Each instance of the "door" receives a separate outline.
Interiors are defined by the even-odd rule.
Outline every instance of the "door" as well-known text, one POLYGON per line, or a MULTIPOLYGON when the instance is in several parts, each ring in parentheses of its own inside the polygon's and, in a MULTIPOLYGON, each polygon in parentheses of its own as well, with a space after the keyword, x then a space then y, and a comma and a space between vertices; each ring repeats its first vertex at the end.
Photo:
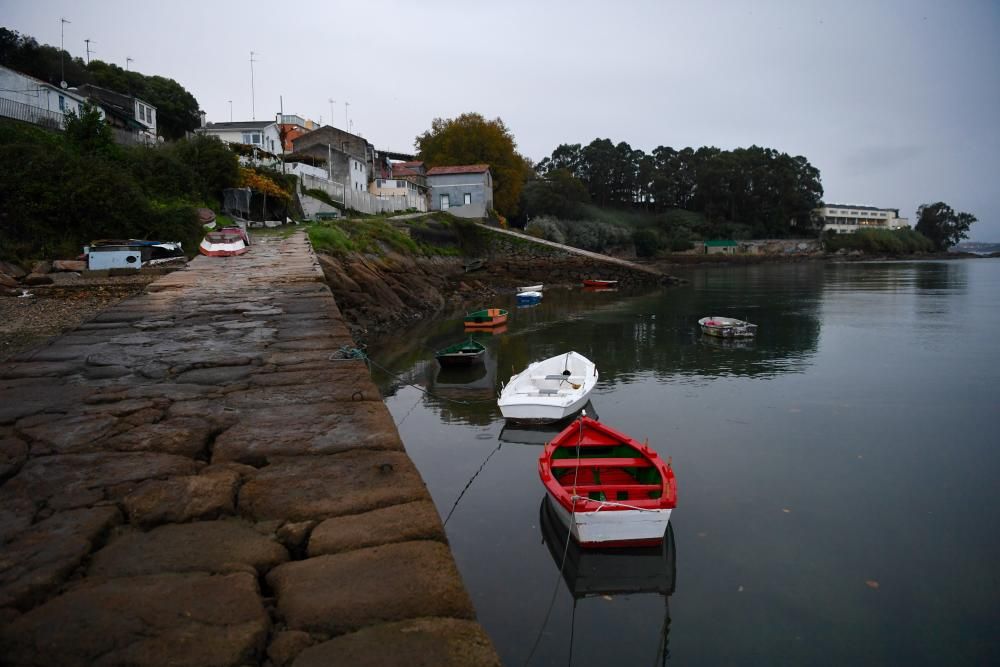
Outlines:
POLYGON ((464 205, 470 205, 472 202, 472 198, 471 193, 464 193, 464 205))
POLYGON ((443 193, 440 197, 440 210, 446 210, 450 207, 449 195, 443 193))

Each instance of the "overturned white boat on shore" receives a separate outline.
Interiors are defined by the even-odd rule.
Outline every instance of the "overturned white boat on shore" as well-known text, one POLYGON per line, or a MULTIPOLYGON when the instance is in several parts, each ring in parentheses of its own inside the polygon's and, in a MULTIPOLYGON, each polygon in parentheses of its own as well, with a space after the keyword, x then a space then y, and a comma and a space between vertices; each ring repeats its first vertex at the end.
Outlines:
POLYGON ((533 423, 546 423, 561 420, 573 415, 585 406, 598 380, 598 374, 595 364, 579 353, 572 351, 528 365, 524 371, 511 377, 500 393, 498 404, 504 417, 513 421, 533 423))

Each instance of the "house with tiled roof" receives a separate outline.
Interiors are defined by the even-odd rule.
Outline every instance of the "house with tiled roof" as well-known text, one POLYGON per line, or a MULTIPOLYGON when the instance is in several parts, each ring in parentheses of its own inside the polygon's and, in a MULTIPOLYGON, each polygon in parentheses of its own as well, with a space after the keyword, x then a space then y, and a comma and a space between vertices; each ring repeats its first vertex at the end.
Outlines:
POLYGON ((427 170, 426 177, 430 195, 431 210, 445 210, 460 217, 479 218, 486 217, 489 210, 493 208, 493 181, 489 165, 485 164, 469 165, 439 166, 427 170))

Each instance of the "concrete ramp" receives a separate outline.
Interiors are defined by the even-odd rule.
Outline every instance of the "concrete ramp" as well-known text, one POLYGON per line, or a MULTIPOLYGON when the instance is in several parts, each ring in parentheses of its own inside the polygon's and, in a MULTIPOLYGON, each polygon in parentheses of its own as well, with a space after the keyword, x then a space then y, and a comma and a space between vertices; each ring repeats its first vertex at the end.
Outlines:
POLYGON ((340 346, 355 346, 303 231, 257 235, 249 253, 236 257, 201 257, 51 343, 0 365, 0 663, 15 665, 255 665, 383 663, 388 655, 401 664, 430 652, 443 665, 499 665, 499 659, 481 627, 450 552, 440 518, 363 361, 337 361, 340 346))

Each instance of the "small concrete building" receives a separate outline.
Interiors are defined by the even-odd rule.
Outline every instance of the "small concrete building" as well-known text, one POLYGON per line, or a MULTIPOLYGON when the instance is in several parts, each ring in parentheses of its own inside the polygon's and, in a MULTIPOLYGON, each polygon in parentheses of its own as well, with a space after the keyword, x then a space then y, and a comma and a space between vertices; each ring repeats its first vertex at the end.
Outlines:
POLYGON ((737 242, 733 240, 706 240, 704 243, 704 248, 705 254, 736 254, 738 250, 739 246, 737 242))
POLYGON ((366 164, 373 164, 375 157, 375 150, 373 145, 363 138, 331 126, 323 126, 293 139, 293 151, 322 157, 317 151, 320 147, 325 156, 326 149, 338 150, 357 159, 366 164))
POLYGON ((459 217, 484 218, 489 210, 493 208, 493 183, 489 165, 479 163, 478 165, 442 166, 432 168, 425 173, 430 193, 430 210, 446 210, 459 217))
POLYGON ((282 151, 281 139, 277 122, 272 121, 244 121, 209 123, 195 130, 196 133, 217 137, 225 143, 245 144, 262 150, 275 155, 280 155, 282 151))
POLYGON ((127 132, 133 132, 147 140, 156 140, 158 135, 157 126, 157 109, 147 102, 135 97, 90 84, 84 84, 74 89, 104 111, 108 121, 112 126, 127 132))
MULTIPOLYGON (((0 116, 7 117, 48 127, 62 128, 65 121, 65 114, 69 112, 80 114, 86 101, 85 96, 76 91, 61 88, 4 66, 0 66, 0 116)), ((99 111, 104 118, 104 111, 99 111)))
POLYGON ((898 209, 846 204, 827 204, 813 211, 814 216, 824 232, 829 231, 840 234, 856 232, 860 229, 896 229, 909 228, 908 218, 900 218, 898 209))

